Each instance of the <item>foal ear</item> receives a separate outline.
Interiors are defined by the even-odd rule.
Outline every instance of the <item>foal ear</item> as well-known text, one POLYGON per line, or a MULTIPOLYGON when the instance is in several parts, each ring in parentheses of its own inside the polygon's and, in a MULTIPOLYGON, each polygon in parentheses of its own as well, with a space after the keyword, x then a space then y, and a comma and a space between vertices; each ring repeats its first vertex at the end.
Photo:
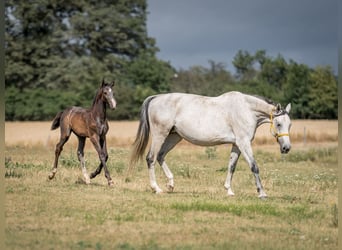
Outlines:
POLYGON ((110 85, 111 89, 114 85, 115 87, 115 81, 113 81, 110 85))
POLYGON ((105 86, 105 79, 103 78, 101 87, 105 86))
POLYGON ((291 103, 287 104, 287 105, 285 109, 287 113, 289 113, 291 109, 291 103))

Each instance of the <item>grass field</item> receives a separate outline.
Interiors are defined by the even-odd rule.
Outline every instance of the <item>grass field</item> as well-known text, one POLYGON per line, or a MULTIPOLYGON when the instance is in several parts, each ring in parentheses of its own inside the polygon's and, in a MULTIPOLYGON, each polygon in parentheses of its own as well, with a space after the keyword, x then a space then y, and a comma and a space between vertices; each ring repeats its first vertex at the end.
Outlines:
MULTIPOLYGON (((137 165, 133 174, 128 175, 127 171, 130 148, 137 126, 137 122, 114 122, 110 123, 108 166, 115 183, 114 188, 109 188, 103 173, 93 180, 91 185, 83 185, 79 180, 82 176, 76 154, 76 139, 66 144, 55 180, 49 181, 47 177, 52 165, 55 145, 59 131, 49 131, 50 123, 5 123, 6 161, 5 191, 6 249, 337 249, 338 236, 337 201, 337 121, 294 121, 291 136, 293 143, 292 151, 287 155, 280 155, 278 146, 269 133, 267 125, 258 132, 254 148, 255 156, 260 168, 260 175, 269 198, 265 200, 258 199, 252 174, 243 158, 239 160, 233 183, 235 197, 227 197, 223 186, 227 172, 226 168, 230 146, 221 146, 208 148, 191 146, 183 142, 168 155, 167 160, 175 178, 175 192, 158 195, 153 194, 149 186, 148 174, 144 161, 137 165), (306 142, 302 141, 304 126, 306 131, 306 142)), ((89 142, 85 153, 88 172, 93 171, 98 165, 97 156, 89 142)), ((158 167, 157 178, 161 187, 165 187, 166 179, 158 167)))

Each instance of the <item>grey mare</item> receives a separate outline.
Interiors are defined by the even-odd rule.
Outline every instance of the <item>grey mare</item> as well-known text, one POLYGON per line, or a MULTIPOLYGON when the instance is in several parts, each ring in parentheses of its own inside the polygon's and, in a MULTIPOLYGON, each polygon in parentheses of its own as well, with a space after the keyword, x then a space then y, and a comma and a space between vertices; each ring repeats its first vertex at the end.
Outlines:
POLYGON ((229 195, 234 195, 231 185, 237 161, 241 153, 248 163, 251 170, 255 177, 257 190, 260 198, 267 197, 262 185, 259 175, 259 169, 253 155, 251 143, 254 138, 256 130, 262 123, 271 123, 270 129, 280 146, 281 153, 288 153, 291 147, 289 132, 291 125, 289 114, 291 107, 289 103, 284 110, 280 105, 264 98, 245 94, 238 92, 228 92, 217 97, 209 97, 190 94, 175 93, 163 94, 147 97, 142 105, 140 122, 133 148, 131 159, 131 165, 135 164, 143 155, 148 143, 151 134, 152 139, 150 149, 146 157, 149 173, 151 187, 154 192, 161 193, 162 189, 157 185, 155 174, 155 164, 157 160, 168 179, 167 187, 172 192, 174 188, 174 182, 172 173, 164 160, 167 153, 184 138, 195 145, 208 146, 231 143, 232 147, 228 168, 228 174, 224 185, 229 195))

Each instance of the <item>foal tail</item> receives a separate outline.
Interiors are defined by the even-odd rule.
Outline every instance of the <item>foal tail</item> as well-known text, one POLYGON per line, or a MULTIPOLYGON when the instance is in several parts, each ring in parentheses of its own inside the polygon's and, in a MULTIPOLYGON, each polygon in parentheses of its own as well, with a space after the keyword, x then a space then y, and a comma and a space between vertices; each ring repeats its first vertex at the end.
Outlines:
POLYGON ((60 120, 63 113, 63 111, 60 111, 55 117, 52 123, 51 130, 53 130, 57 129, 60 125, 60 120))
POLYGON ((133 144, 133 150, 131 154, 130 164, 130 168, 134 165, 140 160, 141 160, 143 154, 147 146, 149 139, 150 131, 150 127, 148 113, 149 103, 157 96, 150 96, 143 102, 140 114, 140 120, 139 127, 137 133, 136 138, 133 144))

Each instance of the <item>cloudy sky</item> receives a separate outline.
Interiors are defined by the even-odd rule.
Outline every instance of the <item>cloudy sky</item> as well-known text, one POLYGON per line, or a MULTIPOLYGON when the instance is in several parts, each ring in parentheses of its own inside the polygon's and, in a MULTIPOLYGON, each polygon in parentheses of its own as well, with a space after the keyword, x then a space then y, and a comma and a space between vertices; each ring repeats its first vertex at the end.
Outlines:
POLYGON ((331 65, 337 75, 338 55, 337 45, 338 41, 337 25, 338 15, 338 0, 148 0, 148 20, 147 24, 149 36, 154 37, 160 50, 158 57, 163 60, 168 61, 177 69, 186 69, 194 65, 208 66, 208 60, 225 63, 228 70, 235 72, 232 61, 238 50, 246 50, 253 54, 260 49, 265 49, 268 56, 274 57, 280 54, 287 60, 292 59, 297 62, 306 64, 312 67, 319 65, 331 65))

